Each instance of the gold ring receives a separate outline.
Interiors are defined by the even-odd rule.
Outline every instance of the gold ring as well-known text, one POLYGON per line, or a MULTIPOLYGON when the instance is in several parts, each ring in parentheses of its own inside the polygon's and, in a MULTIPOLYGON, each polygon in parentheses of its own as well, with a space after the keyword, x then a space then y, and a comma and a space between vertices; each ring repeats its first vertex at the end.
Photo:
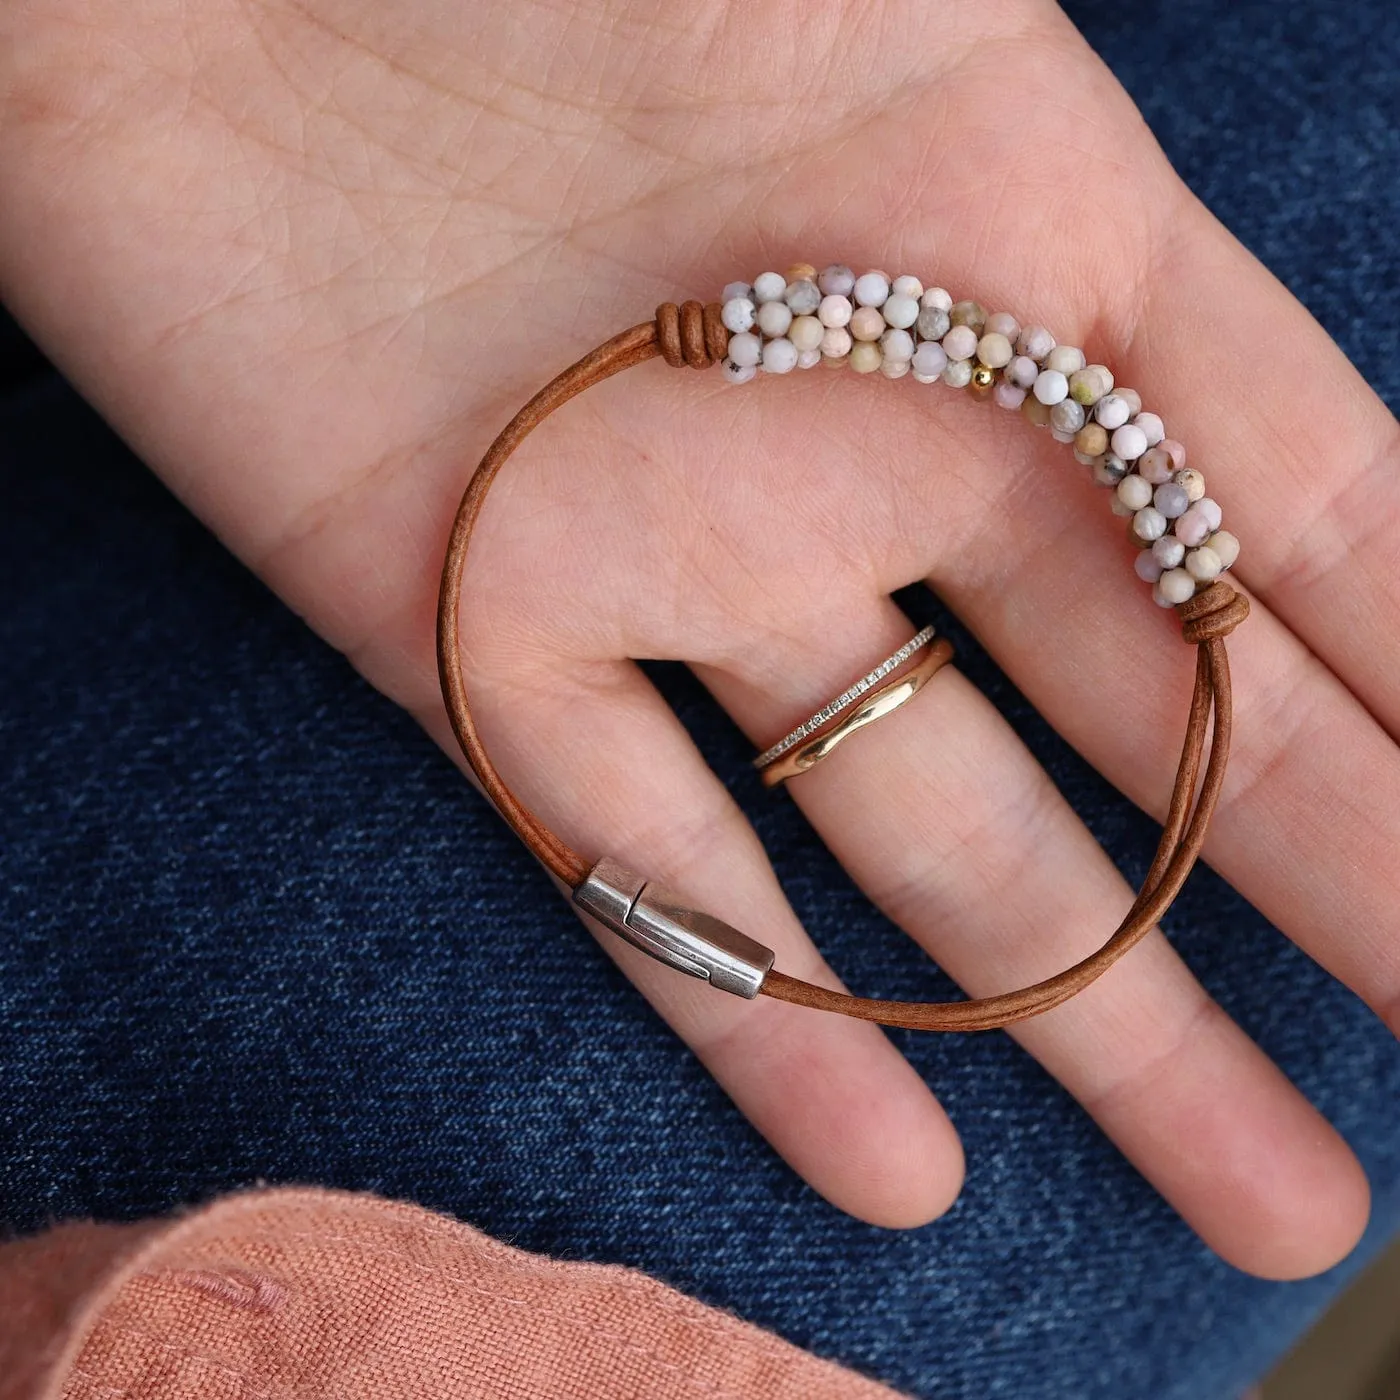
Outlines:
POLYGON ((953 649, 948 640, 940 638, 930 648, 927 655, 902 676, 868 695, 849 715, 800 745, 771 759, 760 768, 760 776, 766 786, 775 786, 800 773, 807 771, 826 757, 850 735, 896 710, 913 698, 942 666, 952 659, 953 649))

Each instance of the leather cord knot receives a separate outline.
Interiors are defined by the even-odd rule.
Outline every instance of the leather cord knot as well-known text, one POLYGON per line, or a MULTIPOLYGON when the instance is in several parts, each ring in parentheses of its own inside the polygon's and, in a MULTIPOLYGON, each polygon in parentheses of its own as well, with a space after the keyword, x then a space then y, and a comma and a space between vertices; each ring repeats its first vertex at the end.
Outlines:
POLYGON ((1249 615, 1250 607, 1248 598, 1223 580, 1216 580, 1206 588, 1176 607, 1181 620, 1183 639, 1189 644, 1199 644, 1227 636, 1249 615))
POLYGON ((697 300, 687 300, 678 306, 669 302, 661 303, 656 310, 657 337, 663 359, 672 367, 705 368, 726 356, 729 333, 722 320, 722 306, 719 302, 703 304, 697 300))

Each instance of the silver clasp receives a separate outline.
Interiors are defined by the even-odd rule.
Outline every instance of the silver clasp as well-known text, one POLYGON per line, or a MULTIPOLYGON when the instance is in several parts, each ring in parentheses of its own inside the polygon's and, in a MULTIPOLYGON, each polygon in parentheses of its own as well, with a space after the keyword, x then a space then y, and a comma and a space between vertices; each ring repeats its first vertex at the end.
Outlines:
POLYGON ((713 986, 749 999, 756 997, 776 954, 715 916, 690 908, 667 889, 632 873, 607 857, 594 866, 585 880, 573 891, 573 903, 630 943, 674 969, 709 981, 713 986))

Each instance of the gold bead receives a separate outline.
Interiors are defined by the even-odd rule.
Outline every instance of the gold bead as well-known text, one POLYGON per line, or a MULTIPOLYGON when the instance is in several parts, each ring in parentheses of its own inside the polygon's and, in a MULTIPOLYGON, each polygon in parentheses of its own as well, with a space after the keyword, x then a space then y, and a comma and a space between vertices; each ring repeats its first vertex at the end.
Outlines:
POLYGON ((991 392, 997 376, 995 370, 983 365, 978 365, 973 369, 969 387, 970 392, 979 397, 984 397, 991 392))

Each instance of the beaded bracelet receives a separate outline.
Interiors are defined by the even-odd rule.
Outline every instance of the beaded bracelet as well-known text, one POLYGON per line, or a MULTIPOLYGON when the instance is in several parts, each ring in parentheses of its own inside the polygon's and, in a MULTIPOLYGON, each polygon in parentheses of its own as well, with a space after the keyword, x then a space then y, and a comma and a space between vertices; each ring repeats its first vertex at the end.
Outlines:
POLYGON ((654 316, 598 346, 547 384, 516 415, 489 447, 466 488, 451 529, 437 615, 438 663, 445 704, 462 751, 488 797, 537 858, 570 889, 575 907, 668 966, 745 997, 761 995, 893 1026, 934 1030, 976 1030, 1003 1026, 1056 1007, 1096 979, 1148 932, 1171 904, 1198 857, 1223 781, 1230 743, 1231 690, 1224 638, 1249 614, 1248 598, 1221 578, 1240 552, 1199 472, 1186 466, 1184 448, 1131 389, 1116 387, 1112 373, 1039 326, 1029 326, 909 277, 801 264, 727 286, 719 302, 663 303, 654 316), (1196 647, 1196 675, 1186 733, 1160 842, 1141 888, 1118 928, 1098 951, 1052 978, 1002 995, 939 1004, 855 997, 808 983, 776 970, 772 950, 607 856, 590 862, 547 828, 507 787, 487 755, 469 706, 458 641, 460 591, 467 549, 488 490, 516 446, 554 409, 591 385, 659 355, 672 367, 720 368, 733 383, 823 365, 947 386, 1019 411, 1073 451, 1099 484, 1113 489, 1109 502, 1140 549, 1134 568, 1160 606, 1177 610, 1184 640, 1196 647), (1207 730, 1212 742, 1202 770, 1207 730))

